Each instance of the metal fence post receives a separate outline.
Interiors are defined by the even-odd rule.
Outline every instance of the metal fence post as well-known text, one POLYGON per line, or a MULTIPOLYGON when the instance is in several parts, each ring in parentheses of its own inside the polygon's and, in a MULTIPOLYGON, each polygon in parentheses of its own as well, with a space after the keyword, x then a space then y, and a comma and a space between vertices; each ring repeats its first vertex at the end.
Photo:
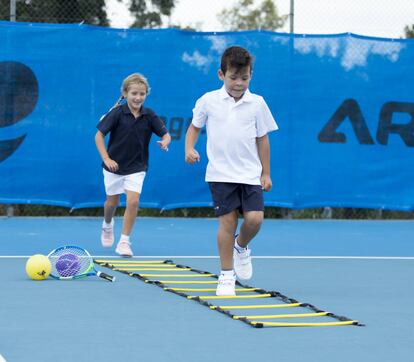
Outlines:
POLYGON ((8 205, 6 208, 6 213, 7 217, 13 217, 14 215, 14 207, 12 205, 8 205))
POLYGON ((18 0, 10 0, 10 21, 14 22, 15 20, 16 22, 16 1, 18 0))

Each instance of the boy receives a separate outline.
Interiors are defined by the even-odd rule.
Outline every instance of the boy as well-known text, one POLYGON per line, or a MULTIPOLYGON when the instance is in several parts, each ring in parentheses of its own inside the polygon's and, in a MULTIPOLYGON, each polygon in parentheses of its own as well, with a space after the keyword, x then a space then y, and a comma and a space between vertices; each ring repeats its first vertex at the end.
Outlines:
POLYGON ((217 239, 221 265, 221 270, 215 295, 235 295, 235 284, 236 276, 240 279, 251 279, 252 269, 250 250, 247 245, 259 231, 264 215, 263 191, 269 191, 273 185, 270 176, 270 148, 267 133, 279 129, 267 105, 262 97, 251 93, 248 89, 252 74, 252 57, 246 49, 233 45, 222 54, 221 65, 218 75, 224 84, 221 89, 206 93, 197 101, 193 113, 193 118, 186 135, 185 152, 185 161, 191 164, 200 161, 200 156, 194 147, 197 141, 201 128, 206 124, 207 132, 207 150, 208 162, 205 179, 208 183, 212 196, 215 213, 219 220, 219 226, 217 239), (243 214, 244 220, 238 235, 236 235, 238 220, 237 209, 243 214))

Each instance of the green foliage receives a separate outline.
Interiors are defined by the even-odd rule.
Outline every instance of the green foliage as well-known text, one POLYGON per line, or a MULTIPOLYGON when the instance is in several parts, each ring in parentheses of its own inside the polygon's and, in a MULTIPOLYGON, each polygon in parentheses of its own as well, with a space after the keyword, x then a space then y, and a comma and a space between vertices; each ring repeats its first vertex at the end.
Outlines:
MULTIPOLYGON (((294 210, 285 208, 271 207, 265 207, 265 219, 268 219, 338 219, 371 220, 387 219, 414 220, 414 211, 403 211, 383 210, 348 208, 331 208, 329 217, 326 209, 322 208, 314 208, 294 210)), ((4 205, 0 204, 0 217, 8 215, 11 216, 33 216, 46 217, 50 216, 93 217, 103 217, 103 207, 97 208, 76 209, 72 210, 68 208, 44 205, 34 205, 30 204, 14 205, 4 205), (12 207, 12 215, 9 215, 9 208, 12 207)), ((178 217, 201 218, 215 218, 214 212, 212 207, 199 207, 195 208, 185 208, 169 210, 152 209, 139 209, 138 213, 138 217, 178 217)), ((122 217, 125 211, 125 207, 119 207, 116 211, 116 217, 122 217)))
MULTIPOLYGON (((103 26, 109 26, 109 21, 107 16, 105 0, 24 0, 26 1, 16 0, 16 21, 25 22, 69 23, 79 23, 83 22, 87 24, 103 26)), ((175 5, 176 0, 118 0, 118 2, 128 2, 129 10, 136 20, 131 27, 136 28, 160 28, 163 22, 163 17, 169 17, 175 5)), ((10 0, 0 0, 0 20, 10 20, 10 0)))
POLYGON ((132 24, 131 28, 156 28, 162 26, 162 16, 170 16, 175 4, 175 0, 131 0, 130 3, 129 9, 132 14, 136 19, 134 23, 132 24))
MULTIPOLYGON (((79 23, 83 22, 87 24, 106 26, 109 24, 105 6, 105 0, 27 0, 23 1, 16 1, 16 21, 27 22, 69 23, 79 23)), ((0 20, 10 20, 10 0, 0 0, 0 20)))
POLYGON ((231 31, 255 29, 268 30, 273 31, 283 26, 288 16, 279 16, 277 8, 273 0, 263 0, 259 5, 255 5, 255 0, 239 0, 233 8, 225 9, 220 13, 218 15, 218 19, 226 29, 231 31))
POLYGON ((407 25, 404 29, 406 38, 414 38, 414 25, 411 25, 411 27, 407 25))

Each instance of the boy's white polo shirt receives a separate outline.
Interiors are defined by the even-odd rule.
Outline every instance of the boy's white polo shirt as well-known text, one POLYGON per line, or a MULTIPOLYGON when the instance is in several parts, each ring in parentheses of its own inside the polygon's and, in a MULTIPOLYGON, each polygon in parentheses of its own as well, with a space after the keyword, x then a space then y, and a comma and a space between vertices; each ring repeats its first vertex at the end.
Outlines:
POLYGON ((197 101, 193 111, 193 117, 192 124, 199 129, 206 126, 207 134, 207 154, 209 161, 207 167, 205 181, 210 182, 221 182, 240 183, 254 185, 260 185, 262 167, 258 153, 256 138, 261 137, 270 132, 279 129, 263 97, 252 93, 248 89, 238 103, 228 94, 223 85, 221 89, 206 93, 197 101))

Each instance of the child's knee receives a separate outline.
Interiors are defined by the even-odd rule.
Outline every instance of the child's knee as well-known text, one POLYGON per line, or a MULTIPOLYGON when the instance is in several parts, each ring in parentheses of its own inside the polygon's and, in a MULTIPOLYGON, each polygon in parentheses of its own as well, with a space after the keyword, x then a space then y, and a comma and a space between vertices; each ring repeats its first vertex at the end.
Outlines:
POLYGON ((259 228, 263 222, 264 217, 263 212, 253 211, 251 212, 247 212, 244 216, 244 221, 246 224, 248 226, 252 228, 259 228))
POLYGON ((127 207, 131 208, 135 208, 137 209, 139 205, 139 197, 131 197, 127 199, 127 207))
POLYGON ((119 202, 119 198, 114 196, 108 196, 106 200, 106 207, 116 208, 118 206, 119 202))
POLYGON ((228 230, 236 229, 237 227, 237 214, 234 212, 224 215, 219 217, 220 225, 222 227, 228 230))

